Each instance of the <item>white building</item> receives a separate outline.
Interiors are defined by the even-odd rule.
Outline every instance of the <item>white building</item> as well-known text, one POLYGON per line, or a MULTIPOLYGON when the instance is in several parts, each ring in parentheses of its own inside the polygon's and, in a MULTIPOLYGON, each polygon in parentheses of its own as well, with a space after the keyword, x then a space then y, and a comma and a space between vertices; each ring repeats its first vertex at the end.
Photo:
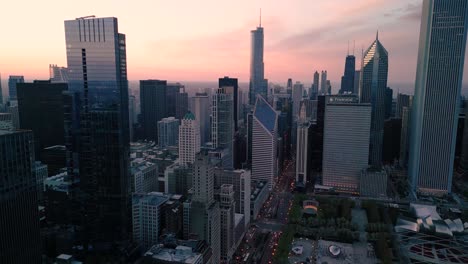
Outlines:
POLYGON ((310 124, 307 122, 298 124, 297 131, 297 136, 296 159, 296 182, 297 186, 305 187, 307 183, 310 179, 309 170, 308 166, 310 165, 308 161, 309 159, 309 151, 308 147, 309 143, 309 136, 310 124))
POLYGON ((133 235, 134 240, 142 245, 145 251, 153 245, 157 244, 160 235, 161 221, 161 206, 168 201, 169 197, 161 193, 155 192, 145 194, 133 194, 132 199, 132 213, 133 235))
POLYGON ((273 189, 277 178, 277 124, 278 114, 267 102, 263 97, 257 95, 257 98, 253 115, 252 126, 252 180, 263 181, 267 181, 268 183, 269 189, 273 189))
POLYGON ((359 180, 362 169, 368 168, 369 146, 371 115, 371 108, 370 104, 359 104, 356 97, 338 97, 330 97, 325 109, 324 133, 323 156, 323 170, 322 174, 323 180, 323 185, 333 187, 339 190, 350 192, 359 192, 359 180))
POLYGON ((200 129, 199 125, 194 116, 190 111, 184 117, 179 128, 179 163, 184 166, 191 164, 195 161, 196 154, 200 152, 200 129))

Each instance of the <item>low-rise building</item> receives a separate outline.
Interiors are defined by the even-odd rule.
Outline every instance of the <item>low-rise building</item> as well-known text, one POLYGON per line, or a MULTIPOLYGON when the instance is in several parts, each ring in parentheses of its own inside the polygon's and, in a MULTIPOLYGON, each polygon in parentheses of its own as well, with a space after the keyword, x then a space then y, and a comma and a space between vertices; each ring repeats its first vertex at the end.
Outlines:
POLYGON ((268 198, 269 194, 269 191, 267 181, 252 181, 251 184, 251 189, 250 210, 250 216, 252 220, 256 219, 263 205, 268 198))

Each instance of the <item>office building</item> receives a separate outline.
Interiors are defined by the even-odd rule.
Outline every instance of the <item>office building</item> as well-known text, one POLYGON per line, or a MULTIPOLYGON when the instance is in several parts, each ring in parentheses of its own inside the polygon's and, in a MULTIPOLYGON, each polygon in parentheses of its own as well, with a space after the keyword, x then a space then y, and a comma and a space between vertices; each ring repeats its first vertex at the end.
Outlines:
POLYGON ((371 118, 371 105, 363 103, 359 104, 357 98, 349 97, 331 97, 326 105, 325 111, 325 115, 323 143, 323 185, 333 187, 339 190, 356 194, 359 190, 359 179, 362 170, 368 167, 370 128, 371 118))
POLYGON ((404 94, 399 93, 397 96, 397 103, 395 117, 401 119, 403 115, 403 108, 406 107, 410 107, 412 99, 412 96, 404 94))
POLYGON ((320 95, 326 95, 328 93, 327 80, 327 71, 322 71, 321 74, 320 91, 320 95))
POLYGON ((193 114, 189 112, 183 118, 179 127, 179 161, 182 166, 187 166, 185 165, 192 164, 195 160, 196 154, 200 152, 200 129, 196 118, 193 114))
POLYGON ((311 126, 309 122, 304 121, 298 124, 297 131, 297 137, 296 160, 296 185, 303 188, 306 187, 308 181, 310 181, 311 162, 310 161, 310 149, 309 145, 311 139, 309 138, 311 126))
POLYGON ((317 97, 319 93, 319 85, 320 75, 316 70, 313 76, 313 82, 311 86, 311 93, 309 94, 309 98, 313 100, 315 100, 317 97))
POLYGON ((159 240, 159 236, 161 235, 162 209, 163 205, 169 200, 168 196, 161 193, 153 192, 145 194, 132 194, 132 218, 133 236, 133 240, 138 243, 143 247, 143 250, 147 250, 153 245, 157 244, 159 240))
POLYGON ((393 91, 391 88, 387 87, 385 90, 385 100, 384 98, 385 106, 385 120, 386 120, 392 117, 393 99, 393 91))
POLYGON ((400 154, 401 133, 402 127, 402 119, 391 118, 386 120, 385 119, 384 127, 384 131, 382 157, 382 162, 385 164, 393 164, 399 160, 400 154))
POLYGON ((185 86, 181 86, 178 93, 176 94, 176 98, 175 102, 176 106, 175 113, 175 118, 180 120, 181 119, 182 119, 189 110, 188 109, 188 95, 185 90, 185 86))
POLYGON ((210 105, 211 103, 210 98, 207 93, 196 93, 194 97, 191 98, 191 111, 195 116, 200 128, 201 145, 205 145, 206 143, 210 141, 211 130, 210 123, 210 113, 211 115, 210 105))
POLYGON ((158 174, 159 166, 154 162, 152 162, 143 158, 132 158, 130 163, 131 177, 131 193, 146 193, 150 192, 159 191, 159 172, 158 174))
POLYGON ((2 83, 1 74, 0 75, 0 109, 4 110, 3 109, 3 105, 4 103, 3 94, 2 83))
POLYGON ((302 83, 298 82, 296 82, 293 87, 292 97, 293 103, 293 117, 295 121, 298 117, 301 103, 303 96, 304 88, 302 83))
POLYGON ((164 118, 160 121, 158 123, 158 135, 159 139, 158 140, 159 147, 178 146, 179 130, 180 121, 179 120, 174 118, 175 117, 167 117, 169 118, 164 118))
POLYGON ((234 232, 235 228, 235 211, 234 190, 233 185, 227 184, 221 185, 219 197, 220 201, 220 215, 221 233, 220 237, 221 245, 221 258, 225 261, 229 262, 232 258, 232 256, 235 250, 235 236, 234 232))
POLYGON ((48 177, 48 167, 46 164, 42 163, 39 161, 35 161, 34 166, 34 173, 36 181, 37 193, 38 203, 42 205, 43 205, 44 199, 44 182, 47 177, 48 177))
POLYGON ((170 89, 169 88, 166 81, 156 80, 140 80, 140 92, 141 114, 143 130, 143 134, 145 139, 150 140, 157 142, 158 140, 158 129, 157 125, 160 120, 166 117, 171 116, 175 116, 175 96, 174 99, 174 111, 173 115, 169 115, 167 109, 167 105, 170 102, 168 94, 170 89))
POLYGON ((370 164, 376 167, 380 167, 382 162, 383 134, 384 130, 385 110, 385 91, 387 87, 388 67, 388 53, 378 39, 378 32, 376 38, 376 39, 367 50, 363 53, 360 86, 360 103, 370 103, 372 106, 372 116, 370 142, 370 164))
POLYGON ((227 155, 222 166, 227 169, 233 169, 233 151, 234 129, 234 124, 233 120, 234 112, 233 101, 234 87, 231 86, 219 88, 213 96, 212 107, 212 131, 211 136, 213 148, 217 148, 224 149, 227 155))
POLYGON ((9 113, 0 113, 0 130, 14 130, 12 118, 12 115, 9 113))
POLYGON ((402 112, 402 122, 400 140, 400 165, 405 168, 406 168, 408 164, 409 150, 410 137, 411 121, 411 107, 403 107, 402 112))
POLYGON ((264 63, 263 59, 264 47, 264 36, 263 27, 261 27, 261 20, 260 23, 256 30, 251 30, 251 45, 250 68, 249 96, 249 104, 254 106, 256 99, 256 95, 259 94, 263 97, 267 99, 267 86, 268 84, 264 77, 264 63))
POLYGON ((354 87, 355 67, 355 57, 354 55, 350 55, 348 54, 346 58, 345 63, 344 75, 342 76, 341 83, 341 88, 339 92, 341 94, 355 93, 354 92, 354 87))
POLYGON ((355 72, 354 81, 354 86, 353 93, 356 95, 360 94, 359 93, 359 88, 361 75, 361 71, 360 70, 356 70, 355 72))
POLYGON ((266 101, 263 97, 257 95, 257 99, 252 117, 252 180, 263 181, 267 181, 270 191, 276 183, 277 175, 277 124, 278 114, 266 101))
POLYGON ((16 87, 18 83, 24 83, 24 76, 10 75, 12 76, 9 76, 8 84, 9 94, 9 99, 10 101, 15 100, 17 100, 17 89, 16 87))
POLYGON ((0 156, 0 194, 0 226, 0 259, 2 263, 42 263, 37 193, 37 184, 34 172, 34 143, 33 136, 31 131, 12 131, 0 130, 0 153, 5 153, 0 156))
POLYGON ((167 179, 167 190, 164 191, 167 193, 185 195, 187 195, 192 186, 192 168, 189 166, 183 166, 178 163, 174 163, 166 168, 164 174, 167 179))
POLYGON ((136 117, 137 116, 136 111, 136 97, 133 95, 129 95, 129 124, 130 136, 130 140, 132 143, 135 139, 135 129, 134 127, 135 125, 138 121, 136 117))
POLYGON ((67 83, 53 83, 50 81, 35 81, 32 83, 17 83, 17 93, 20 128, 23 129, 33 130, 35 142, 35 151, 36 159, 42 160, 41 154, 41 150, 47 147, 58 145, 64 145, 65 141, 64 122, 64 105, 62 93, 68 89, 67 83))
POLYGON ((62 169, 66 167, 66 149, 64 145, 57 145, 53 146, 47 147, 41 150, 41 161, 46 164, 47 164, 48 168, 49 176, 52 176, 58 174, 62 169))
POLYGON ((233 87, 233 90, 229 90, 233 93, 233 113, 234 127, 235 131, 238 131, 239 115, 239 96, 238 79, 236 78, 230 78, 226 76, 223 78, 219 78, 218 86, 219 88, 226 87, 233 87))
POLYGON ((387 174, 384 170, 380 170, 372 168, 367 169, 363 169, 361 173, 360 182, 360 195, 365 197, 382 198, 387 198, 387 186, 388 178, 387 174))
POLYGON ((118 19, 113 17, 103 18, 84 17, 65 21, 65 30, 67 58, 69 73, 68 87, 73 107, 72 111, 74 118, 78 116, 78 120, 72 119, 73 130, 77 129, 74 122, 78 122, 79 130, 72 132, 72 138, 79 134, 80 147, 71 156, 78 154, 79 163, 70 163, 69 171, 80 176, 80 190, 81 194, 78 199, 83 209, 82 215, 83 225, 83 240, 92 246, 93 241, 100 241, 107 244, 129 239, 129 229, 131 218, 129 211, 131 200, 130 193, 129 142, 128 87, 126 57, 126 42, 125 35, 118 32, 118 19))
POLYGON ((50 82, 53 83, 67 83, 68 81, 68 70, 66 67, 62 67, 58 66, 55 64, 50 64, 49 66, 49 70, 50 82))
POLYGON ((408 172, 413 190, 424 193, 437 194, 451 193, 457 126, 459 112, 459 105, 462 83, 468 24, 468 2, 457 0, 428 0, 423 2, 418 59, 415 90, 412 108, 408 172))

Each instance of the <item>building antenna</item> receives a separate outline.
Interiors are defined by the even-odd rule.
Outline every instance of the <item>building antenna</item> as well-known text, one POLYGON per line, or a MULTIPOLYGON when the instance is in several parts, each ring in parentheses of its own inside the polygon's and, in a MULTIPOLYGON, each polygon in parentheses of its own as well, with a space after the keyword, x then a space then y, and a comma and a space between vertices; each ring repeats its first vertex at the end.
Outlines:
POLYGON ((355 56, 355 40, 353 40, 353 56, 355 56))
POLYGON ((261 27, 262 16, 261 9, 260 7, 260 11, 259 22, 259 27, 261 27))

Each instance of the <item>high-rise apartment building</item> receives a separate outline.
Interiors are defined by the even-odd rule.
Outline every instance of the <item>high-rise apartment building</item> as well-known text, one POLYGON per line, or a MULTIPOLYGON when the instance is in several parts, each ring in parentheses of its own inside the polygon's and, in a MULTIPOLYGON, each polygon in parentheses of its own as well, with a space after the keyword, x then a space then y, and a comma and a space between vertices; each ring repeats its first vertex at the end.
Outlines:
POLYGON ((32 83, 17 83, 17 94, 20 128, 25 129, 32 130, 34 135, 36 152, 35 150, 36 159, 42 160, 40 154, 42 149, 52 146, 59 145, 64 145, 65 141, 64 128, 64 111, 63 92, 68 89, 67 83, 53 83, 49 80, 45 81, 35 81, 32 83))
POLYGON ((252 180, 263 181, 267 181, 270 191, 276 183, 277 175, 277 124, 278 114, 267 102, 263 97, 257 96, 254 112, 252 116, 252 180))
POLYGON ((178 142, 179 146, 179 161, 182 166, 185 166, 189 164, 193 164, 195 160, 196 154, 200 152, 200 129, 197 121, 193 113, 189 112, 184 117, 181 121, 179 128, 179 138, 178 142))
POLYGON ((339 97, 330 97, 325 109, 325 114, 323 148, 323 171, 322 176, 324 185, 334 187, 339 190, 354 193, 359 192, 359 180, 362 170, 367 168, 368 164, 371 115, 371 108, 370 104, 364 103, 359 103, 356 97, 339 97))
POLYGON ((360 85, 360 103, 371 103, 372 107, 372 117, 370 143, 370 164, 376 167, 380 167, 382 162, 383 134, 384 132, 385 108, 385 91, 387 87, 388 67, 388 53, 379 40, 377 35, 375 40, 371 45, 363 54, 360 85))
POLYGON ((412 108, 411 121, 409 166, 408 173, 413 190, 424 193, 437 194, 451 193, 452 187, 452 180, 460 97, 462 83, 468 24, 468 2, 461 0, 427 0, 423 1, 415 90, 412 108))
POLYGON ((72 114, 72 138, 78 136, 80 148, 76 149, 79 159, 78 163, 69 163, 69 170, 80 177, 79 190, 80 194, 77 198, 81 204, 82 211, 83 241, 92 245, 94 241, 100 241, 108 244, 128 239, 129 229, 131 216, 129 212, 131 199, 130 195, 129 142, 128 90, 126 52, 126 39, 124 34, 119 33, 117 18, 112 17, 104 18, 85 17, 65 21, 65 29, 67 60, 67 66, 69 70, 69 78, 68 83, 69 91, 66 104, 72 114))
POLYGON ((9 100, 17 100, 17 89, 16 87, 18 83, 24 83, 24 76, 16 75, 13 75, 9 76, 8 84, 9 94, 9 100))
MULTIPOLYGON (((140 80, 140 94, 141 114, 144 138, 150 140, 157 142, 158 138, 158 131, 157 122, 166 117, 168 117, 167 105, 170 101, 168 95, 169 91, 174 89, 169 89, 166 81, 156 80, 140 80)), ((170 115, 175 117, 175 107, 174 110, 174 115, 170 115)), ((174 98, 174 108, 175 106, 175 96, 174 98)))
POLYGON ((41 254, 41 247, 39 219, 37 195, 37 185, 34 171, 35 167, 34 160, 34 143, 32 131, 15 131, 0 130, 0 173, 0 226, 0 262, 5 263, 42 263, 41 254))

